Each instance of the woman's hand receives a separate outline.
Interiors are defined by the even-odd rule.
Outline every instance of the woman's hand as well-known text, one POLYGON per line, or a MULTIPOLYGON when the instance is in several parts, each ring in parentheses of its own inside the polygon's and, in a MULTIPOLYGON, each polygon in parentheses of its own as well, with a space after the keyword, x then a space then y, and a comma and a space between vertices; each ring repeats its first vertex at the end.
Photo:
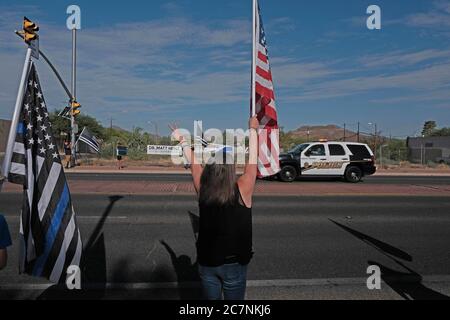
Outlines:
POLYGON ((172 136, 176 141, 181 142, 184 140, 184 137, 180 134, 179 129, 176 123, 175 123, 167 125, 169 126, 169 127, 172 131, 172 136))
POLYGON ((252 129, 258 130, 259 126, 259 122, 256 116, 254 116, 249 119, 249 128, 252 129))

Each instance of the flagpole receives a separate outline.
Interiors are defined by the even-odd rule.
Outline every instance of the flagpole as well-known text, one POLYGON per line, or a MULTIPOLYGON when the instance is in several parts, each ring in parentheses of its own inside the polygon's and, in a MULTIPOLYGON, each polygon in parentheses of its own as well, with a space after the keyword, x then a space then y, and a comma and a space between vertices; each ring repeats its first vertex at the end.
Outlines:
POLYGON ((83 127, 83 129, 79 135, 78 138, 75 143, 74 146, 76 146, 78 142, 86 127, 83 127))
POLYGON ((25 88, 26 86, 26 81, 28 74, 31 61, 31 57, 32 49, 28 46, 27 50, 24 64, 21 78, 17 95, 16 100, 13 116, 11 123, 5 155, 2 168, 2 174, 8 179, 9 172, 15 140, 18 122, 23 101, 25 88))
POLYGON ((256 1, 258 0, 253 0, 253 6, 252 4, 253 9, 252 22, 253 20, 252 29, 252 78, 251 76, 252 82, 252 91, 251 104, 252 102, 251 108, 252 116, 256 116, 256 106, 255 108, 256 102, 256 90, 255 86, 256 82, 256 32, 256 1))
MULTIPOLYGON (((72 97, 73 97, 71 102, 73 102, 76 97, 76 53, 77 39, 76 37, 77 33, 77 29, 73 27, 72 32, 72 97)), ((71 150, 71 154, 70 163, 71 167, 75 167, 76 166, 76 162, 75 157, 76 159, 75 146, 75 123, 76 125, 75 117, 73 113, 73 110, 71 105, 71 145, 72 143, 71 150)))

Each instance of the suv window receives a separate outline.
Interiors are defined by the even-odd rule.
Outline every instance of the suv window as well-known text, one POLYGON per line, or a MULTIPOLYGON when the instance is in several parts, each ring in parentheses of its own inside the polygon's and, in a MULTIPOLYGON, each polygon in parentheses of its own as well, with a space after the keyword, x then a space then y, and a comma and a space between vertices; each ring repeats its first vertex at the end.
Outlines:
POLYGON ((328 145, 329 147, 330 155, 333 156, 342 156, 346 155, 346 153, 344 149, 341 145, 334 144, 330 144, 328 145))
POLYGON ((369 159, 371 156, 366 146, 364 145, 356 145, 348 144, 347 146, 352 153, 354 158, 357 160, 369 159))
POLYGON ((302 144, 300 145, 299 145, 288 151, 288 153, 299 154, 309 146, 309 144, 302 144))
POLYGON ((323 144, 317 144, 319 145, 315 145, 308 149, 308 153, 309 152, 311 156, 325 156, 325 148, 323 144))

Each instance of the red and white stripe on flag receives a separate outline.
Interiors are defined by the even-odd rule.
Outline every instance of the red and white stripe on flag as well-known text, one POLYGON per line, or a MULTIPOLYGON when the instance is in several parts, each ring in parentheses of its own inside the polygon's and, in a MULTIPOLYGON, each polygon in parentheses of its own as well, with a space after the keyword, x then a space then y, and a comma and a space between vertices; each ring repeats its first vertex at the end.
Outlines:
POLYGON ((269 63, 265 34, 260 14, 259 6, 256 3, 255 28, 255 58, 255 73, 252 78, 255 88, 255 112, 260 123, 259 138, 258 173, 258 177, 265 177, 274 175, 280 171, 279 162, 279 130, 277 118, 277 113, 271 69, 269 63))

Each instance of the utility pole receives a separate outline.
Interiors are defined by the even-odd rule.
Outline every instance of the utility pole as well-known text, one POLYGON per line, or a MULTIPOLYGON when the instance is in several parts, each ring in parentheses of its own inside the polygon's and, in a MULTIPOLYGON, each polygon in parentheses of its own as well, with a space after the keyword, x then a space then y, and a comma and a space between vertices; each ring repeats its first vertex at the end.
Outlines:
POLYGON ((359 144, 360 140, 360 122, 358 122, 357 127, 357 141, 359 144))
POLYGON ((380 166, 382 170, 383 167, 383 162, 382 151, 382 147, 384 146, 380 146, 380 153, 379 151, 380 157, 380 166))
POLYGON ((155 130, 155 139, 157 145, 159 142, 158 126, 158 123, 153 121, 152 122, 153 126, 154 124, 155 130))
POLYGON ((373 125, 374 127, 374 141, 373 150, 376 155, 377 149, 377 124, 375 123, 370 122, 370 123, 367 124, 371 126, 373 125))
POLYGON ((344 123, 344 135, 343 140, 345 143, 346 139, 346 123, 344 123))
MULTIPOLYGON (((158 124, 158 123, 154 121, 148 121, 146 122, 150 125, 153 125, 155 132, 154 130, 155 134, 155 144, 158 144, 159 143, 158 124)), ((151 133, 151 127, 150 129, 150 135, 151 133)))
POLYGON ((71 113, 71 155, 72 153, 71 160, 71 165, 73 168, 76 164, 75 157, 76 156, 75 149, 75 132, 76 126, 75 117, 73 111, 73 107, 72 103, 77 100, 76 99, 76 35, 77 29, 73 27, 72 32, 72 90, 71 113))
POLYGON ((381 150, 379 150, 380 158, 380 167, 383 168, 383 149, 384 147, 388 147, 388 145, 384 144, 386 145, 381 145, 379 149, 381 150))
POLYGON ((421 165, 423 165, 423 143, 421 143, 420 156, 421 165))
POLYGON ((377 125, 375 122, 374 127, 375 130, 374 135, 374 149, 376 152, 377 148, 377 125))
POLYGON ((109 129, 110 134, 110 138, 112 149, 112 156, 114 159, 115 153, 114 146, 112 138, 113 121, 114 120, 111 116, 110 121, 110 131, 109 129))

